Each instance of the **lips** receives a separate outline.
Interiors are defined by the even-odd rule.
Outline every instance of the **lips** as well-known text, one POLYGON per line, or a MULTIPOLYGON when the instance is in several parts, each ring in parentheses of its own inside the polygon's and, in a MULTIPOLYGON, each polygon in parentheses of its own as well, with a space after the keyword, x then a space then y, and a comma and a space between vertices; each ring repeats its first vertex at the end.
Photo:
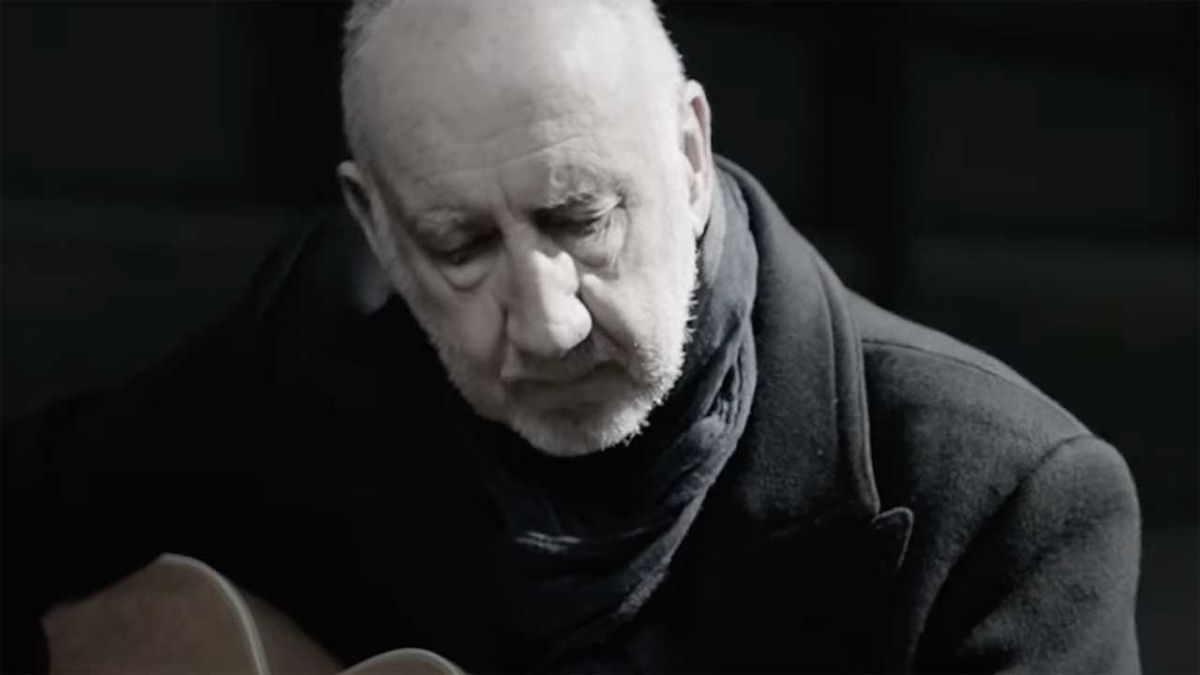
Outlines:
POLYGON ((508 383, 508 388, 513 397, 528 405, 540 408, 555 408, 576 407, 582 404, 599 403, 608 400, 616 393, 618 382, 617 374, 611 366, 602 365, 592 367, 581 371, 557 372, 552 374, 540 373, 535 376, 520 378, 508 383))
POLYGON ((601 370, 612 367, 613 364, 588 358, 574 358, 536 364, 518 363, 505 367, 501 373, 501 380, 508 386, 556 386, 567 385, 585 379, 601 370))
POLYGON ((587 378, 598 369, 594 366, 588 366, 587 368, 553 373, 535 373, 516 378, 514 382, 543 386, 561 386, 571 384, 587 378))

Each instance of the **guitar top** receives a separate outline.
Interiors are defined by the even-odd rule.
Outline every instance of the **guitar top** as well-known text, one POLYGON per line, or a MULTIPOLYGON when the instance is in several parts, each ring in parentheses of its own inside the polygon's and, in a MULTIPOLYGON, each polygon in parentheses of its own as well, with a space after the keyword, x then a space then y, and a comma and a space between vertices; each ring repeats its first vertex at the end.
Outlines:
POLYGON ((435 653, 417 648, 396 649, 376 656, 346 669, 288 618, 260 599, 244 594, 214 569, 196 559, 166 553, 148 566, 86 599, 54 607, 43 617, 50 653, 50 672, 62 674, 125 675, 162 675, 206 673, 261 675, 465 675, 455 664, 435 653))

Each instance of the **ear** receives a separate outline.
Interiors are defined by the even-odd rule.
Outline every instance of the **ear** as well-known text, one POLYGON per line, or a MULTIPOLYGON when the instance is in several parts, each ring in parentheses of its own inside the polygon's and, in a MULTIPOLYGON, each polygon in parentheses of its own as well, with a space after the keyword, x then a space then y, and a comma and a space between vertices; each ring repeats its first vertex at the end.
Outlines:
POLYGON ((708 222, 712 207, 714 175, 714 165, 711 147, 711 113, 703 87, 697 81, 689 80, 684 85, 681 106, 681 132, 682 150, 687 160, 689 195, 689 205, 693 218, 693 229, 697 239, 702 235, 708 222))
POLYGON ((386 258, 382 255, 384 250, 379 239, 379 231, 376 227, 372 197, 373 187, 359 167, 352 161, 347 160, 340 163, 337 168, 338 179, 345 205, 362 231, 370 247, 383 268, 387 269, 386 258))

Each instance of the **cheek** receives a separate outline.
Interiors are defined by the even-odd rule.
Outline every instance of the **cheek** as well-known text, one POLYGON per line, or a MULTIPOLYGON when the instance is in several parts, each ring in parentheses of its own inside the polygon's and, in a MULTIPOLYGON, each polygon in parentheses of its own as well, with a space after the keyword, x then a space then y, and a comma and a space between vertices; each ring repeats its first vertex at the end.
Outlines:
POLYGON ((695 252, 687 235, 680 230, 685 224, 660 209, 651 213, 632 213, 628 236, 618 262, 610 274, 589 275, 584 284, 584 299, 598 328, 627 354, 641 354, 640 358, 649 358, 667 349, 672 327, 686 322, 687 295, 694 269, 690 263, 695 252))
POLYGON ((448 348, 478 374, 498 373, 503 323, 503 315, 484 283, 468 292, 455 290, 440 272, 430 264, 413 260, 414 275, 409 303, 418 314, 422 324, 440 346, 448 348))
POLYGON ((462 357, 468 360, 473 370, 482 370, 486 372, 498 371, 500 346, 503 330, 503 317, 496 304, 481 293, 469 294, 455 294, 441 295, 431 298, 431 308, 439 338, 450 345, 462 357))
POLYGON ((499 372, 499 352, 503 326, 502 314, 483 284, 469 292, 456 290, 434 264, 415 250, 415 243, 399 232, 383 243, 394 253, 385 266, 393 283, 433 342, 440 348, 453 354, 455 359, 479 375, 499 372))
POLYGON ((670 195, 663 194, 661 201, 644 205, 629 233, 626 247, 623 253, 623 266, 632 282, 641 286, 639 292, 647 294, 647 300, 653 299, 655 303, 659 302, 661 293, 677 285, 674 277, 681 273, 681 264, 687 256, 693 255, 694 249, 689 228, 670 195))
POLYGON ((481 297, 477 297, 469 301, 463 301, 457 304, 452 311, 455 317, 450 338, 457 338, 465 356, 470 359, 473 366, 490 374, 498 375, 503 331, 503 317, 495 303, 481 297))

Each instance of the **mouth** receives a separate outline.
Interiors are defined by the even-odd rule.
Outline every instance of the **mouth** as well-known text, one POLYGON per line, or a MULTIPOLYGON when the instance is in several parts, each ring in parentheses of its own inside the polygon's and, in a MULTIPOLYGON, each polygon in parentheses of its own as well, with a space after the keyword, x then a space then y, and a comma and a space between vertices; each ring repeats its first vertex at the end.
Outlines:
POLYGON ((616 364, 609 360, 592 356, 586 357, 582 354, 573 354, 560 360, 535 362, 516 361, 511 364, 505 363, 501 370, 500 378, 505 386, 518 388, 529 387, 560 387, 586 380, 608 369, 612 369, 616 364))
POLYGON ((590 365, 583 368, 578 368, 557 372, 550 372, 534 373, 514 379, 513 383, 519 385, 530 385, 546 387, 558 387, 572 384, 586 379, 592 375, 598 370, 598 366, 590 365))
POLYGON ((586 369, 574 369, 569 371, 537 374, 512 380, 506 384, 512 396, 524 404, 543 409, 571 408, 608 401, 617 392, 619 381, 617 369, 610 365, 589 365, 586 369))

